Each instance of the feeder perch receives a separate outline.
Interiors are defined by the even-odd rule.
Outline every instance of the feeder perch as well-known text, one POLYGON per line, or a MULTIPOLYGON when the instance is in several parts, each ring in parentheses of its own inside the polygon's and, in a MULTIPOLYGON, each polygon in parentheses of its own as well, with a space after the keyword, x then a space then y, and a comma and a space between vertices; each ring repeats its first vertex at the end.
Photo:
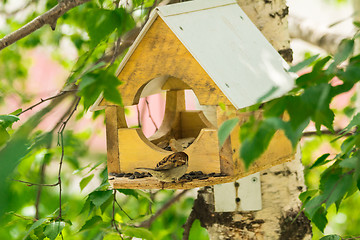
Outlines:
POLYGON ((239 157, 238 151, 240 144, 238 137, 238 129, 229 137, 220 150, 218 140, 218 128, 222 122, 233 117, 239 117, 241 122, 246 122, 248 114, 237 114, 236 110, 255 104, 263 96, 271 90, 275 90, 266 100, 280 96, 293 87, 293 77, 285 70, 289 67, 277 52, 249 19, 234 0, 198 0, 159 7, 154 10, 149 20, 125 56, 118 70, 118 78, 124 83, 117 88, 121 94, 124 106, 119 106, 107 101, 100 96, 91 110, 105 109, 109 181, 114 188, 126 188, 149 189, 158 188, 185 189, 229 182, 291 159, 293 153, 291 144, 280 131, 276 134, 268 149, 258 161, 246 172, 239 157), (190 138, 195 140, 183 150, 189 157, 188 172, 201 172, 206 175, 192 181, 162 184, 152 177, 128 179, 129 173, 135 173, 135 168, 142 167, 154 168, 161 159, 173 153, 159 147, 161 142, 175 139, 180 142, 190 138), (140 98, 161 92, 166 90, 166 103, 164 119, 160 128, 153 136, 146 138, 141 129, 128 128, 124 113, 124 107, 138 104, 140 98), (186 111, 184 92, 187 88, 193 90, 199 102, 207 111, 186 111), (224 104, 232 113, 225 112, 219 107, 219 103, 224 104))

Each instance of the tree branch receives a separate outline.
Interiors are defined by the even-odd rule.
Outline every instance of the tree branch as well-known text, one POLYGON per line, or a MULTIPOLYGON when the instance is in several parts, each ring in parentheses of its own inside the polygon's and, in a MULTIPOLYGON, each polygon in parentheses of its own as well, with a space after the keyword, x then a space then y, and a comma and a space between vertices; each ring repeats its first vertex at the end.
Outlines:
POLYGON ((158 217, 173 204, 181 198, 188 190, 183 190, 183 191, 171 199, 165 204, 152 216, 148 219, 140 223, 139 227, 149 228, 151 225, 156 219, 158 217))
MULTIPOLYGON (((24 113, 30 110, 31 110, 41 104, 45 102, 62 96, 70 92, 68 91, 61 91, 61 92, 51 97, 43 99, 41 97, 41 100, 35 104, 31 106, 17 114, 15 115, 18 116, 19 116, 24 113)), ((76 89, 75 91, 77 91, 76 89)))
POLYGON ((91 0, 62 0, 54 7, 48 11, 34 19, 17 30, 7 35, 0 40, 0 50, 1 50, 8 46, 25 37, 40 28, 45 24, 49 24, 53 30, 55 30, 57 19, 65 13, 71 9, 87 2, 91 0))
POLYGON ((319 47, 323 49, 328 53, 333 55, 337 52, 339 44, 344 38, 351 38, 353 35, 348 35, 331 32, 326 29, 319 29, 317 25, 308 22, 298 17, 294 16, 289 16, 288 20, 290 37, 300 39, 311 44, 319 47))
MULTIPOLYGON (((341 128, 340 130, 336 130, 333 132, 332 132, 328 130, 322 130, 321 129, 320 134, 328 135, 332 135, 336 136, 342 132, 344 131, 341 128)), ((308 132, 303 132, 302 137, 306 137, 317 136, 319 135, 317 131, 306 131, 308 132)), ((343 136, 350 136, 354 134, 353 132, 348 132, 350 133, 343 134, 343 136)))
POLYGON ((183 238, 181 239, 186 240, 188 240, 189 239, 190 231, 192 225, 195 220, 197 219, 195 211, 194 212, 193 208, 187 220, 183 226, 182 226, 184 230, 183 234, 183 238))

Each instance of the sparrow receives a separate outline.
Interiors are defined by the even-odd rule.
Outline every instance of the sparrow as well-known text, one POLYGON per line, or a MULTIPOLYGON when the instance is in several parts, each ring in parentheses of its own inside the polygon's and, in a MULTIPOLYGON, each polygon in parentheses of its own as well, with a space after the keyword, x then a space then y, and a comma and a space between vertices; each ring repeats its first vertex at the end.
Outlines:
POLYGON ((178 179, 182 177, 186 172, 188 167, 188 156, 186 153, 182 152, 176 152, 172 154, 165 157, 159 162, 157 164, 155 168, 154 169, 150 168, 135 168, 138 170, 149 172, 152 176, 156 178, 162 182, 169 182, 178 181, 178 179))

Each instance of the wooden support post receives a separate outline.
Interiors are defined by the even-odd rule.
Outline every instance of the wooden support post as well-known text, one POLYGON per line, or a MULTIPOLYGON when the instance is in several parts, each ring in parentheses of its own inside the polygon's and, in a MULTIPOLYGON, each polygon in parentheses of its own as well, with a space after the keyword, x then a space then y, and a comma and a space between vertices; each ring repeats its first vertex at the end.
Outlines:
POLYGON ((109 106, 105 108, 106 122, 106 126, 107 148, 107 160, 108 172, 111 173, 120 173, 120 166, 118 144, 118 122, 122 122, 119 118, 118 107, 116 106, 109 106))

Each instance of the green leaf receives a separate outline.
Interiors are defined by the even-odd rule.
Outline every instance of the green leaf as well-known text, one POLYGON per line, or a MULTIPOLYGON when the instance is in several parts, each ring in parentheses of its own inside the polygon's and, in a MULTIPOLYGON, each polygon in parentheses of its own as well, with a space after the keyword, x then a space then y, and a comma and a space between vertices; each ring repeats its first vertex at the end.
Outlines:
POLYGON ((65 222, 59 221, 55 221, 57 222, 53 222, 46 226, 45 229, 44 233, 49 239, 54 240, 60 233, 65 226, 65 222))
POLYGON ((333 234, 332 235, 328 235, 321 238, 320 240, 341 240, 341 237, 339 235, 333 234))
MULTIPOLYGON (((103 93, 104 98, 109 101, 122 106, 123 104, 121 96, 119 92, 115 86, 114 88, 114 85, 109 86, 111 87, 105 87, 103 93)), ((112 77, 116 78, 113 76, 112 76, 112 77)))
POLYGON ((10 137, 9 133, 8 133, 4 127, 0 125, 0 146, 4 145, 10 137))
POLYGON ((325 161, 330 154, 329 153, 325 153, 327 154, 324 154, 318 158, 312 166, 311 165, 309 169, 313 169, 314 168, 325 164, 329 162, 330 161, 325 161))
POLYGON ((342 40, 338 48, 338 50, 334 57, 334 61, 329 67, 326 72, 329 74, 335 72, 336 67, 347 59, 352 55, 354 48, 354 40, 352 39, 346 39, 342 40))
POLYGON ((293 72, 295 73, 301 70, 307 66, 308 66, 316 60, 319 56, 319 54, 312 56, 299 63, 294 66, 290 67, 291 68, 287 71, 289 72, 293 72))
POLYGON ((47 219, 46 218, 42 218, 32 224, 31 226, 25 235, 23 239, 23 240, 26 239, 26 238, 31 232, 32 231, 43 224, 43 223, 47 221, 47 219))
POLYGON ((303 192, 299 195, 299 199, 304 203, 310 198, 314 196, 318 191, 319 190, 308 190, 303 192))
POLYGON ((10 126, 15 122, 19 120, 20 119, 16 116, 12 115, 0 115, 0 125, 4 127, 5 128, 9 127, 10 126))
POLYGON ((96 215, 97 216, 94 216, 90 219, 86 221, 84 225, 83 225, 79 231, 79 232, 84 230, 92 228, 98 225, 99 222, 103 222, 103 220, 100 216, 96 215))
POLYGON ((327 225, 328 221, 326 217, 327 212, 326 211, 322 206, 321 208, 319 208, 317 212, 316 212, 311 220, 321 232, 324 232, 325 226, 327 225))
POLYGON ((15 115, 15 116, 23 111, 22 110, 21 108, 19 109, 18 109, 10 113, 10 115, 15 115))
POLYGON ((352 158, 348 158, 341 160, 341 161, 339 165, 340 166, 344 168, 348 168, 355 169, 357 165, 358 158, 356 157, 350 157, 352 158))
POLYGON ((305 204, 304 209, 305 207, 305 212, 310 219, 312 219, 316 213, 321 207, 322 209, 322 204, 325 202, 326 198, 327 197, 323 195, 319 195, 311 199, 305 204))
POLYGON ((86 22, 87 31, 89 35, 91 41, 90 42, 90 47, 92 48, 99 44, 99 43, 115 30, 117 26, 117 24, 121 24, 114 17, 112 13, 114 11, 103 9, 93 9, 95 10, 90 10, 87 15, 86 22))
POLYGON ((106 201, 111 197, 112 193, 111 189, 106 191, 95 191, 89 194, 89 197, 92 203, 97 207, 99 207, 106 201))
POLYGON ((270 100, 268 99, 272 97, 271 96, 280 88, 278 86, 274 86, 269 90, 262 96, 258 99, 257 98, 257 103, 261 103, 267 100, 270 100))
POLYGON ((104 240, 122 240, 118 233, 109 233, 105 235, 103 239, 104 240))
POLYGON ((100 207, 101 213, 104 213, 107 207, 112 203, 113 203, 113 198, 108 198, 103 204, 102 203, 100 207))
POLYGON ((123 233, 128 236, 142 239, 146 239, 150 240, 154 239, 154 237, 152 233, 147 229, 143 228, 139 228, 127 226, 126 228, 125 226, 123 233))
POLYGON ((344 173, 339 179, 337 175, 331 175, 327 181, 324 185, 325 189, 323 194, 327 196, 326 203, 326 209, 330 207, 331 205, 332 204, 339 200, 343 198, 352 185, 352 174, 348 174, 344 173))
POLYGON ((79 185, 80 185, 81 192, 84 188, 85 188, 92 179, 94 176, 94 174, 92 174, 86 177, 81 180, 79 185))
POLYGON ((222 123, 218 131, 219 144, 220 148, 221 148, 225 141, 233 130, 238 124, 239 120, 238 118, 232 118, 234 119, 230 119, 222 123))

